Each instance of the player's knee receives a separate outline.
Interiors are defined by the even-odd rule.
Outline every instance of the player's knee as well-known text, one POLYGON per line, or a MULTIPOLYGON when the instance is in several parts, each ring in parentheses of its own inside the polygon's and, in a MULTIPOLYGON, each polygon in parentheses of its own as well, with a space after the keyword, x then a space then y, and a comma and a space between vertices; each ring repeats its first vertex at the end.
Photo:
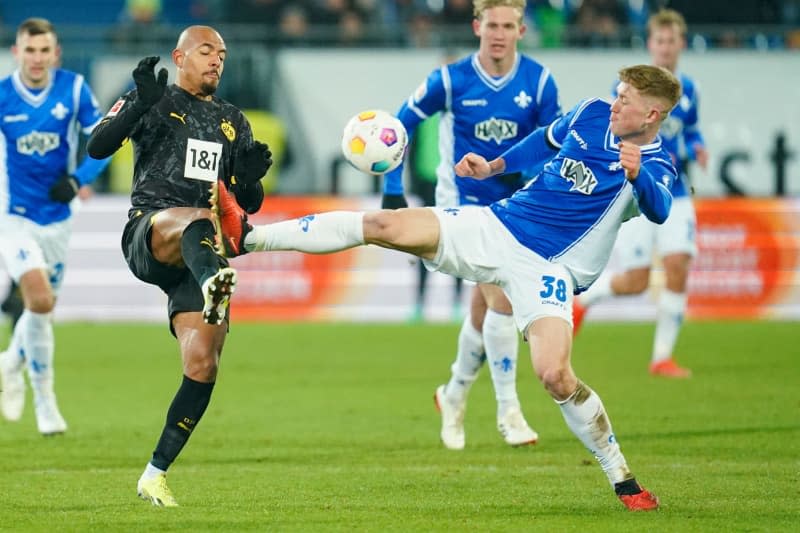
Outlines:
POLYGON ((219 353, 209 346, 195 346, 185 347, 182 354, 183 360, 184 374, 191 379, 201 382, 215 382, 219 365, 219 353))
POLYGON ((649 285, 649 281, 650 273, 649 269, 637 269, 639 270, 634 270, 627 273, 627 283, 630 294, 638 294, 645 291, 649 285))
POLYGON ((25 308, 33 312, 42 314, 51 312, 53 310, 55 303, 55 298, 51 291, 42 291, 25 296, 25 308))
POLYGON ((574 391, 577 380, 571 368, 567 366, 551 366, 537 371, 537 376, 551 396, 559 401, 565 399, 574 391))
POLYGON ((689 270, 688 264, 685 265, 681 264, 669 264, 665 263, 665 283, 667 288, 675 292, 685 292, 686 288, 689 270))
POLYGON ((371 212, 365 214, 363 220, 363 228, 365 241, 369 243, 394 243, 399 234, 397 224, 394 223, 396 216, 396 212, 392 210, 382 210, 371 212))
POLYGON ((200 359, 196 358, 190 362, 184 364, 184 374, 192 380, 206 383, 215 382, 218 369, 218 364, 216 358, 210 357, 200 359))

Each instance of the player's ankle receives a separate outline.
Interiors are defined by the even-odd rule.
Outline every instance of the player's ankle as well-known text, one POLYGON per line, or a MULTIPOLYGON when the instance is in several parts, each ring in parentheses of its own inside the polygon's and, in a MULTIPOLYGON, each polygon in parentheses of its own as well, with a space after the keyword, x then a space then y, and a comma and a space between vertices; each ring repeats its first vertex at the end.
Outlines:
POLYGON ((638 483, 635 478, 632 478, 618 483, 614 483, 614 491, 617 496, 634 495, 642 492, 642 488, 638 483))

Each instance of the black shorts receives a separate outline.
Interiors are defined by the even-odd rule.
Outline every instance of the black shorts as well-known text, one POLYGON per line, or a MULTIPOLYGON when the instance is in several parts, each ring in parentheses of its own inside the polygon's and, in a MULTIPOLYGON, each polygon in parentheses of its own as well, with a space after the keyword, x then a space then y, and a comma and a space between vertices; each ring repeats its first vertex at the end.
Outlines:
MULTIPOLYGON (((122 250, 126 261, 132 273, 139 279, 147 283, 155 285, 162 289, 168 296, 168 314, 170 321, 170 327, 172 331, 172 318, 177 314, 183 312, 202 312, 204 305, 204 298, 200 287, 189 269, 185 267, 178 267, 167 265, 158 261, 153 257, 150 245, 152 218, 158 211, 135 211, 124 228, 122 236, 122 250)), ((219 255, 220 267, 228 266, 227 260, 219 255)))

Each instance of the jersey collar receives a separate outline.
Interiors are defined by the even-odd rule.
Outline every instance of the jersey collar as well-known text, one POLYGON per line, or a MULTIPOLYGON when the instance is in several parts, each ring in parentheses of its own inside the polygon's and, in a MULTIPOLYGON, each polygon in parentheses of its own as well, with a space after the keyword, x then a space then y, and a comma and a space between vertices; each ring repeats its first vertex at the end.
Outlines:
POLYGON ((478 56, 478 52, 475 52, 472 57, 471 63, 476 73, 483 82, 493 90, 498 91, 505 87, 515 76, 519 67, 521 58, 519 53, 515 51, 515 59, 511 70, 505 75, 499 78, 496 78, 487 73, 480 63, 478 56))
POLYGON ((47 98, 53 86, 56 73, 55 69, 50 69, 50 79, 48 84, 42 91, 35 95, 23 82, 20 75, 19 68, 12 73, 12 83, 16 91, 21 99, 33 107, 38 107, 47 100, 47 98))
MULTIPOLYGON (((610 149, 615 151, 619 151, 619 139, 612 134, 609 124, 606 134, 605 145, 606 149, 610 149)), ((646 145, 640 146, 641 153, 645 153, 654 152, 660 150, 662 145, 662 141, 660 135, 657 135, 654 141, 646 145)))

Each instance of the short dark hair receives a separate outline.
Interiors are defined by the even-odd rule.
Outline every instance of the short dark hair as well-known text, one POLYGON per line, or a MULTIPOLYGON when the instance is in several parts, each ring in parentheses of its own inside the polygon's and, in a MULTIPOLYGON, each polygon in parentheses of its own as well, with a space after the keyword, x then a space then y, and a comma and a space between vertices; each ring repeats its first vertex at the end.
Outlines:
POLYGON ((20 24, 17 29, 17 36, 24 34, 32 36, 49 33, 56 34, 53 24, 45 18, 33 17, 27 19, 20 24))

